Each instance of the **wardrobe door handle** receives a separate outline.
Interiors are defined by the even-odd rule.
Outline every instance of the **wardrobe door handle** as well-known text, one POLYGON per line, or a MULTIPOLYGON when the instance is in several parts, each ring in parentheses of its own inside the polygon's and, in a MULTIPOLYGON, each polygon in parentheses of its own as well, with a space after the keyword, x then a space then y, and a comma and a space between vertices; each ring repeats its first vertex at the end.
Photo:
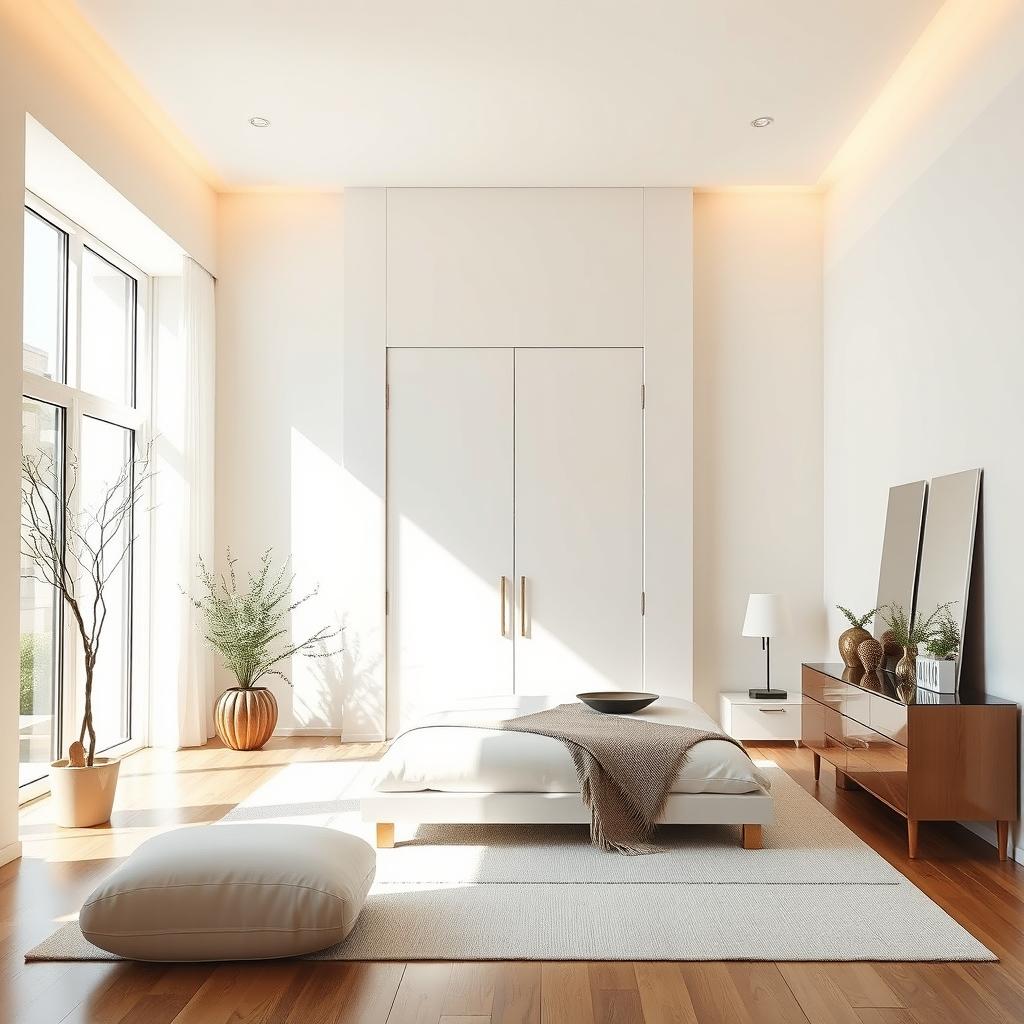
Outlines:
POLYGON ((527 638, 526 613, 526 577, 524 575, 520 577, 520 633, 523 638, 527 638))
POLYGON ((503 574, 500 578, 500 633, 503 638, 507 636, 507 626, 506 613, 507 599, 506 595, 507 583, 507 579, 503 574))

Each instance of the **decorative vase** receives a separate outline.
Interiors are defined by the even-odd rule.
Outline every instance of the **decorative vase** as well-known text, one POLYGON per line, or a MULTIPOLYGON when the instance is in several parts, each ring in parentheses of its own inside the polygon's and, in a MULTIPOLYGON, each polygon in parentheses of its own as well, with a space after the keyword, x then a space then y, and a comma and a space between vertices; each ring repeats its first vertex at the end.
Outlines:
POLYGON ((840 655, 846 667, 857 667, 860 663, 857 656, 857 649, 860 643, 871 638, 871 634, 862 627, 852 626, 839 635, 838 645, 840 655))
POLYGON ((263 687, 233 687, 226 690, 217 701, 214 719, 217 734, 226 745, 236 750, 259 750, 271 736, 278 720, 278 707, 272 691, 263 687))
POLYGON ((916 662, 917 648, 912 646, 902 648, 902 656, 896 665, 895 672, 898 682, 905 685, 910 685, 916 688, 916 662))
POLYGON ((857 654, 865 672, 872 673, 877 669, 882 662, 883 656, 883 645, 872 636, 858 644, 857 654))
POLYGON ((883 657, 886 661, 889 659, 899 659, 903 653, 903 648, 894 641, 892 630, 885 630, 880 638, 883 649, 883 657))
POLYGON ((114 802, 119 772, 119 760, 105 757, 95 757, 93 767, 72 767, 66 758, 52 762, 50 768, 51 804, 56 824, 68 828, 83 828, 105 823, 110 819, 114 802))

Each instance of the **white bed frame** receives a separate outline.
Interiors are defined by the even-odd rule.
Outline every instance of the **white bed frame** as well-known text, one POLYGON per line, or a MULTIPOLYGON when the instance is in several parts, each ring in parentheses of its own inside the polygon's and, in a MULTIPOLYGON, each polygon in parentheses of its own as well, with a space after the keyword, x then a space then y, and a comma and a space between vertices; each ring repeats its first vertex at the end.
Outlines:
MULTIPOLYGON (((412 823, 569 824, 590 824, 590 813, 578 793, 507 792, 497 793, 454 793, 431 791, 377 792, 361 800, 361 814, 364 821, 375 822, 377 848, 392 848, 395 843, 395 822, 412 823)), ((741 794, 671 794, 660 822, 667 824, 733 824, 742 826, 742 846, 746 849, 760 849, 762 845, 762 826, 775 820, 772 796, 763 791, 741 794)))

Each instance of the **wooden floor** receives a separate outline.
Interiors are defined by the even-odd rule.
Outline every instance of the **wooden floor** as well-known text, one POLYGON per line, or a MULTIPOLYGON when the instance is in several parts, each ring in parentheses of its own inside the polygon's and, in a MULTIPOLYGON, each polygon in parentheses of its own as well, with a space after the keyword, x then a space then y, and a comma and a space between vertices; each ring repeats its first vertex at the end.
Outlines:
POLYGON ((750 751, 754 757, 770 757, 1001 957, 1000 964, 622 963, 468 963, 357 964, 286 962, 256 965, 174 966, 123 964, 24 964, 23 953, 76 911, 93 886, 146 837, 171 827, 214 821, 291 760, 367 757, 375 748, 314 740, 275 739, 262 751, 245 755, 215 746, 176 753, 145 750, 123 763, 117 810, 110 828, 60 831, 48 821, 48 801, 40 801, 23 811, 24 859, 0 869, 0 1024, 54 1024, 59 1021, 133 1024, 259 1022, 263 1024, 362 1022, 369 1024, 475 1024, 542 1021, 578 1024, 941 1024, 1024 1022, 1024 874, 1014 863, 998 864, 994 849, 956 826, 921 826, 921 860, 906 861, 904 822, 863 793, 836 791, 829 771, 815 787, 808 752, 780 746, 750 751))

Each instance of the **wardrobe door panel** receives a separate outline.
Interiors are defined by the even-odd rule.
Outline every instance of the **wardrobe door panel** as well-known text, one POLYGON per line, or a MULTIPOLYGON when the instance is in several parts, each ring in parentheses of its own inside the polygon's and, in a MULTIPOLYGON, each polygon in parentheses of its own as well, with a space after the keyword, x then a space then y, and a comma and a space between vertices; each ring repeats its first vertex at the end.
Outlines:
POLYGON ((388 477, 387 512, 390 613, 388 617, 388 735, 393 735, 424 714, 465 697, 513 692, 512 591, 513 559, 513 354, 511 349, 452 349, 389 349, 388 477), (505 636, 501 632, 502 616, 500 578, 506 576, 505 636))
POLYGON ((567 696, 586 690, 643 689, 643 631, 641 605, 643 582, 643 475, 642 352, 638 349, 517 349, 515 353, 515 451, 516 693, 567 696))

